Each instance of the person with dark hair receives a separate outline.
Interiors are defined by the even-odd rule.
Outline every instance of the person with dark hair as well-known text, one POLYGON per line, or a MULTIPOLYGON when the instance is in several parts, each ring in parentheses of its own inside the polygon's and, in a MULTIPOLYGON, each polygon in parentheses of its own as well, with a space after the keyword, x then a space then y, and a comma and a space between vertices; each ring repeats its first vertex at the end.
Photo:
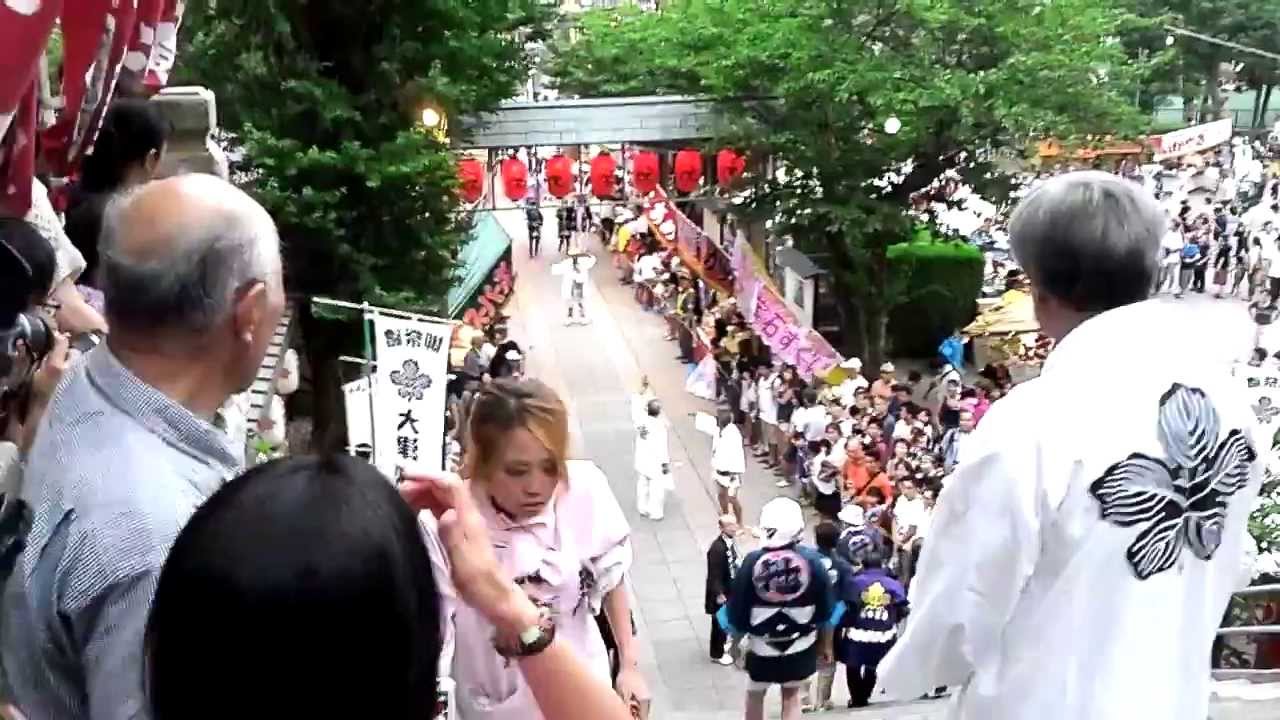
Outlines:
POLYGON ((84 273, 86 264, 84 257, 68 237, 62 219, 54 209, 45 185, 38 180, 33 180, 30 208, 25 217, 52 248, 55 258, 55 265, 50 293, 50 304, 55 310, 54 315, 61 329, 71 335, 93 332, 106 332, 107 326, 101 312, 101 303, 96 306, 89 303, 76 284, 84 273))
POLYGON ((490 618, 498 634, 468 640, 504 647, 530 688, 544 717, 558 720, 584 716, 621 720, 630 714, 609 686, 595 677, 557 637, 537 607, 500 568, 469 488, 454 476, 406 476, 399 493, 369 464, 344 456, 290 458, 262 465, 223 486, 197 511, 175 540, 160 576, 145 630, 147 716, 159 720, 211 720, 236 717, 366 717, 390 720, 427 720, 444 711, 437 682, 444 644, 441 584, 448 581, 469 604, 490 618), (452 577, 436 575, 413 512, 423 510, 439 517, 452 577), (217 693, 206 692, 210 676, 225 680, 217 693))
MULTIPOLYGON (((814 540, 822 565, 827 570, 828 579, 835 591, 837 599, 842 598, 847 583, 851 582, 855 569, 838 554, 837 549, 841 535, 841 531, 832 518, 818 523, 814 529, 814 540)), ((805 712, 831 710, 834 706, 831 700, 833 686, 838 664, 836 654, 826 657, 820 656, 816 673, 803 706, 805 712)))
POLYGON ((434 717, 438 663, 442 647, 441 602, 431 563, 414 515, 385 477, 367 463, 346 456, 292 458, 256 467, 223 487, 198 509, 174 542, 159 578, 145 633, 148 696, 153 720, 210 720, 240 717, 362 717, 415 720, 434 717), (219 677, 219 692, 207 692, 210 677, 219 677))
POLYGON ((53 248, 40 234, 34 226, 21 219, 0 216, 0 329, 8 329, 18 313, 43 304, 53 288, 57 259, 53 248))
POLYGON ((846 677, 850 697, 848 708, 866 707, 877 682, 877 670, 880 662, 894 645, 897 638, 897 625, 907 615, 909 607, 905 588, 885 568, 885 556, 877 543, 867 545, 861 556, 862 565, 841 588, 841 599, 847 608, 840 631, 840 639, 837 647, 840 660, 846 664, 846 677))
POLYGON ((33 317, 43 314, 45 323, 52 322, 52 311, 48 299, 54 285, 56 260, 54 249, 31 224, 14 218, 0 218, 0 360, 5 360, 0 365, 0 494, 12 494, 18 489, 21 472, 19 456, 30 448, 38 424, 66 367, 74 357, 65 334, 54 331, 49 339, 49 347, 42 349, 43 355, 35 355, 30 348, 21 346, 24 327, 31 323, 33 317))
POLYGON ((92 287, 98 287, 99 244, 104 207, 114 195, 152 179, 162 159, 171 129, 170 124, 155 105, 140 99, 121 99, 113 102, 104 116, 91 153, 86 154, 82 163, 80 180, 73 191, 66 217, 66 233, 84 258, 85 266, 80 283, 92 287))

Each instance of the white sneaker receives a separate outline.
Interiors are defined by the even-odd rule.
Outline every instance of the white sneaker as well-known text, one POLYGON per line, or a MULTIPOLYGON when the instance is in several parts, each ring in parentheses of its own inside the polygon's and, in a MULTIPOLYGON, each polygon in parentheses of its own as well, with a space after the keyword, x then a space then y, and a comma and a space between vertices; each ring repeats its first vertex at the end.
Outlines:
POLYGON ((644 510, 637 510, 638 514, 642 517, 644 517, 648 518, 649 516, 648 512, 644 510))
POLYGON ((784 480, 779 480, 775 483, 775 487, 782 488, 786 488, 790 487, 792 483, 788 480, 782 479, 784 480))
POLYGON ((722 666, 730 666, 734 664, 734 660, 730 655, 726 653, 719 658, 713 661, 713 662, 722 666))

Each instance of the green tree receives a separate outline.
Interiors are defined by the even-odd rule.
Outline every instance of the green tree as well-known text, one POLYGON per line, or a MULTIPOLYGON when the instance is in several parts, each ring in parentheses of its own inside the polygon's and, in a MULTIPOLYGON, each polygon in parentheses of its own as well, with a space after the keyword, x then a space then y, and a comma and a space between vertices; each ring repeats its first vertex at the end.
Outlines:
MULTIPOLYGON (((1223 117, 1228 96, 1221 87, 1231 73, 1230 66, 1236 63, 1241 67, 1235 78, 1241 85, 1260 91, 1252 125, 1261 123, 1262 96, 1278 77, 1280 62, 1251 53, 1186 36, 1176 36, 1172 45, 1173 61, 1160 66, 1148 80, 1153 92, 1182 95, 1189 120, 1198 107, 1209 118, 1223 117)), ((1255 2, 1251 0, 1130 0, 1129 5, 1134 11, 1163 25, 1168 24, 1226 41, 1280 54, 1280 5, 1273 2, 1255 2)), ((1155 27, 1139 35, 1141 47, 1148 49, 1163 46, 1168 35, 1163 27, 1155 27)))
POLYGON ((551 70, 562 92, 580 95, 662 93, 706 94, 722 101, 724 128, 718 140, 748 148, 758 157, 773 156, 782 171, 754 174, 749 203, 754 212, 776 219, 804 250, 826 254, 851 351, 874 363, 886 354, 886 322, 892 309, 911 299, 909 278, 889 272, 888 247, 909 237, 916 219, 909 211, 914 201, 954 174, 990 198, 1004 197, 1012 187, 1009 176, 995 170, 1001 152, 1021 153, 1032 138, 1049 133, 1063 138, 1134 130, 1140 123, 1132 101, 1145 67, 1130 61, 1117 38, 1144 26, 1144 21, 1104 0, 859 0, 816 3, 799 0, 683 0, 664 4, 661 12, 603 11, 583 16, 577 42, 556 48, 551 70), (883 130, 891 117, 902 123, 896 135, 883 130))
MULTIPOLYGON (((465 223, 457 211, 455 161, 442 138, 415 125, 426 102, 453 116, 488 109, 513 95, 528 72, 524 43, 541 37, 548 16, 538 0, 438 0, 347 2, 336 0, 205 0, 187 9, 179 71, 181 81, 209 86, 217 94, 221 125, 236 136, 244 154, 244 184, 276 218, 284 246, 288 287, 294 294, 319 294, 427 311, 438 309, 450 285, 465 223)), ((306 307, 303 313, 303 343, 316 383, 316 438, 322 447, 340 441, 340 397, 336 385, 336 355, 359 349, 359 326, 319 322, 306 307)))

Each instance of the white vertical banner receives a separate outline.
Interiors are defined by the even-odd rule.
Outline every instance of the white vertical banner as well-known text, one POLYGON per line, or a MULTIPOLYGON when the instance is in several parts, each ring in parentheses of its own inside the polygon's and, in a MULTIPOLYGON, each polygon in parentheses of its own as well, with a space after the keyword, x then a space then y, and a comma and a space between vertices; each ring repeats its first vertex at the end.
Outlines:
POLYGON ((448 362, 452 326, 448 323, 404 318, 372 313, 376 370, 372 389, 373 407, 374 464, 392 478, 397 467, 414 467, 430 470, 443 470, 443 450, 448 362))
POLYGON ((373 438, 371 384, 370 377, 362 377, 341 386, 344 398, 348 442, 347 451, 351 456, 360 456, 362 451, 367 454, 373 448, 373 438))

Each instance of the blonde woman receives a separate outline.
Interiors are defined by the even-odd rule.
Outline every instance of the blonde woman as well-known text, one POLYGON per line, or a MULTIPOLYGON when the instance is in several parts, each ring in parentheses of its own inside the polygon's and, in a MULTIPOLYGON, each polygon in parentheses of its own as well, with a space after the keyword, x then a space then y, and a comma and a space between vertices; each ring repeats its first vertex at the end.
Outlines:
MULTIPOLYGON (((501 567, 542 610, 545 619, 554 624, 556 636, 602 679, 610 678, 610 661, 594 616, 603 607, 617 641, 620 666, 615 687, 624 700, 644 705, 650 697, 638 668, 625 578, 632 561, 629 527, 605 477, 593 464, 567 461, 568 425, 565 405, 551 389, 539 381, 501 379, 480 390, 470 411, 463 474, 469 481, 501 567)), ((445 621, 446 655, 452 647, 451 674, 457 686, 456 707, 462 720, 541 720, 544 716, 518 667, 491 644, 476 639, 495 637, 495 629, 483 614, 463 603, 449 582, 441 582, 445 621)), ((421 516, 438 579, 451 577, 434 516, 425 512, 421 516)))

